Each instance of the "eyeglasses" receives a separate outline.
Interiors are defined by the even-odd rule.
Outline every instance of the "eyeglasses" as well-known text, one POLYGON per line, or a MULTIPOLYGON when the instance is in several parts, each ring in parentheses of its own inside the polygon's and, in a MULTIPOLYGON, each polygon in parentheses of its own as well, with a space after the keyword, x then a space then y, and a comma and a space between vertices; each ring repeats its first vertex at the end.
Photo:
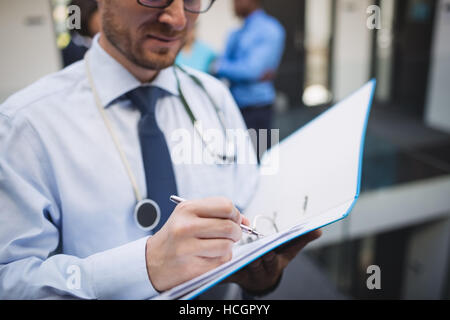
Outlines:
MULTIPOLYGON (((203 13, 209 10, 213 4, 217 0, 184 0, 184 9, 189 12, 194 13, 203 13)), ((161 9, 169 7, 175 0, 136 0, 140 5, 151 8, 157 8, 161 9)))

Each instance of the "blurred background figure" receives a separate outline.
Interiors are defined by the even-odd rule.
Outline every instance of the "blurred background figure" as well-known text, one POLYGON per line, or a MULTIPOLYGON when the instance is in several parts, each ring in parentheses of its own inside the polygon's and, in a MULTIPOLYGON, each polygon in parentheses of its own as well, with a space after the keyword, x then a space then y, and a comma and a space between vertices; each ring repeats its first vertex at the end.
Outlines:
POLYGON ((64 66, 67 66, 82 59, 89 48, 90 48, 92 39, 100 30, 101 26, 100 16, 98 12, 97 2, 94 0, 74 0, 69 4, 79 6, 81 13, 81 28, 78 30, 71 30, 71 40, 67 47, 62 50, 63 60, 64 66))
POLYGON ((176 60, 176 64, 183 66, 187 66, 198 70, 207 73, 209 72, 211 64, 216 58, 216 54, 215 51, 203 42, 198 40, 196 36, 196 27, 188 34, 187 42, 182 50, 179 54, 176 60))
MULTIPOLYGON (((285 31, 282 25, 273 17, 268 15, 261 7, 261 0, 234 0, 234 9, 236 16, 244 20, 242 27, 231 34, 227 42, 225 53, 213 63, 212 71, 217 77, 227 79, 230 83, 230 89, 241 111, 248 128, 258 130, 265 129, 269 130, 271 127, 273 108, 276 96, 273 80, 283 54, 285 39, 285 31)), ((258 140, 258 160, 265 150, 264 143, 261 148, 258 140)), ((270 135, 267 142, 270 147, 270 135)))

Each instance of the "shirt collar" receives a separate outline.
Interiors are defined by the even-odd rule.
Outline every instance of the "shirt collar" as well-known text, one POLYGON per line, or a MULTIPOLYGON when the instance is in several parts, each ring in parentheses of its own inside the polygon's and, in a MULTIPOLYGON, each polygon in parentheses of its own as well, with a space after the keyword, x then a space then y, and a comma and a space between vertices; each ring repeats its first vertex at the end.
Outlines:
MULTIPOLYGON (((96 35, 91 48, 88 53, 89 57, 89 65, 95 86, 102 104, 106 109, 113 101, 121 97, 128 92, 142 85, 130 72, 104 50, 100 45, 98 40, 100 35, 96 35)), ((155 79, 151 83, 143 85, 157 86, 173 95, 178 96, 178 89, 173 66, 160 71, 155 79)))

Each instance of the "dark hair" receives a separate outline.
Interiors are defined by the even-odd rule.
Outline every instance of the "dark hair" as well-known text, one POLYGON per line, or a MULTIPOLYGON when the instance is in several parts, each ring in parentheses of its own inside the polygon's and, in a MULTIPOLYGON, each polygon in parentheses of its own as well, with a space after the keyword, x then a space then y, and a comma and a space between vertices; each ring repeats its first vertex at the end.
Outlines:
POLYGON ((80 35, 85 36, 91 37, 92 35, 90 34, 89 27, 89 22, 92 16, 98 9, 98 5, 96 0, 72 0, 69 5, 75 5, 79 7, 81 12, 81 29, 77 30, 73 30, 79 33, 80 35))

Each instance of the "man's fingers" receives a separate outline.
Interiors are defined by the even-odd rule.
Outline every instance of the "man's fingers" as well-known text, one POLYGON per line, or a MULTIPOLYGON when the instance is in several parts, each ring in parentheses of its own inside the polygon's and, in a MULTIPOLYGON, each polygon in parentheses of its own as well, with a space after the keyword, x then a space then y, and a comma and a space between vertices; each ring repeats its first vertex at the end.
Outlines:
POLYGON ((241 215, 230 200, 222 197, 215 198, 209 198, 197 200, 192 200, 183 202, 179 204, 180 208, 191 212, 199 217, 206 218, 214 218, 229 219, 239 224, 241 223, 242 217, 241 215))
POLYGON ((283 256, 287 261, 288 262, 292 260, 298 253, 301 250, 310 242, 320 237, 322 233, 323 232, 319 229, 310 232, 298 238, 291 241, 285 245, 280 248, 276 250, 276 252, 283 256))
POLYGON ((279 259, 276 253, 272 251, 263 256, 262 259, 263 264, 267 274, 272 274, 279 271, 279 259))
POLYGON ((241 223, 245 225, 246 226, 250 227, 251 225, 251 224, 250 220, 246 217, 242 215, 242 219, 241 223))
POLYGON ((314 230, 305 235, 306 238, 305 239, 308 243, 321 237, 322 235, 322 231, 321 229, 318 229, 314 230))
POLYGON ((249 272, 254 275, 256 274, 256 275, 261 273, 264 272, 264 266, 261 259, 258 259, 254 261, 247 266, 249 272))
POLYGON ((240 240, 242 236, 242 231, 239 225, 233 221, 228 219, 224 219, 212 218, 209 219, 205 218, 197 218, 196 225, 195 223, 196 229, 193 235, 201 239, 228 239, 236 242, 240 240))
POLYGON ((232 249, 234 242, 228 239, 204 239, 196 241, 197 247, 196 251, 196 255, 203 258, 217 258, 222 261, 226 261, 231 259, 232 253, 232 249))

